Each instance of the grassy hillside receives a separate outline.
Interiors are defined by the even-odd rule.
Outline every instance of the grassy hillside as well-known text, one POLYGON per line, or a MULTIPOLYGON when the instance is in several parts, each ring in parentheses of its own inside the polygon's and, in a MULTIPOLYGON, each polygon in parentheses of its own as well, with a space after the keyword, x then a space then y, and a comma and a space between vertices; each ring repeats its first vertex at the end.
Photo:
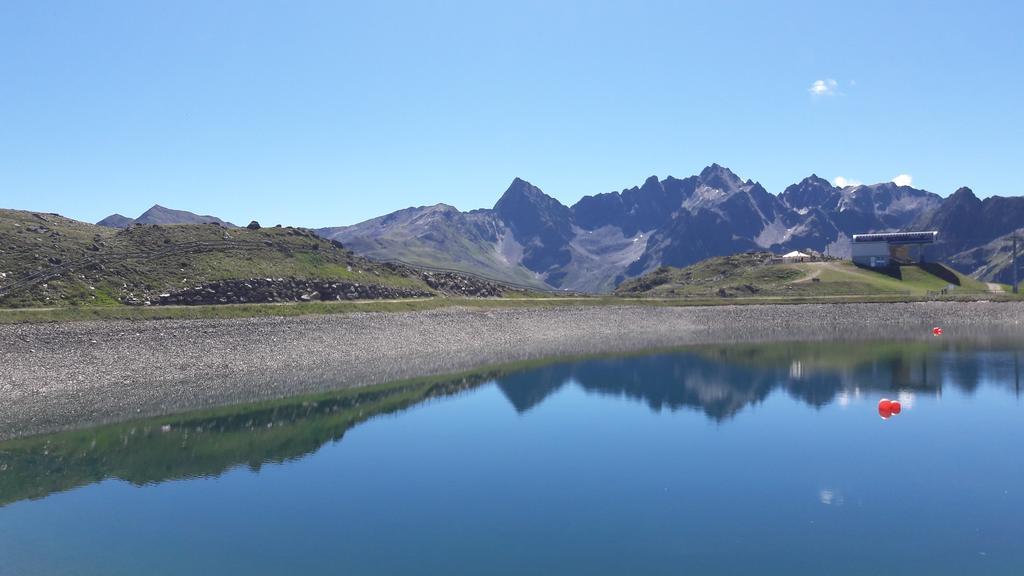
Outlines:
POLYGON ((111 305, 152 300, 161 294, 218 281, 254 278, 293 278, 344 282, 434 293, 419 271, 401 266, 391 266, 369 261, 307 230, 294 228, 230 229, 214 224, 180 225, 137 225, 120 230, 75 221, 58 215, 0 209, 0 307, 88 305, 111 305))
POLYGON ((644 276, 624 282, 616 291, 617 295, 631 296, 721 298, 744 297, 812 297, 892 295, 923 296, 953 286, 951 294, 981 294, 990 292, 987 285, 939 264, 901 266, 879 271, 854 266, 851 262, 840 260, 786 264, 769 264, 770 255, 766 253, 749 253, 709 259, 685 268, 662 267, 644 276))

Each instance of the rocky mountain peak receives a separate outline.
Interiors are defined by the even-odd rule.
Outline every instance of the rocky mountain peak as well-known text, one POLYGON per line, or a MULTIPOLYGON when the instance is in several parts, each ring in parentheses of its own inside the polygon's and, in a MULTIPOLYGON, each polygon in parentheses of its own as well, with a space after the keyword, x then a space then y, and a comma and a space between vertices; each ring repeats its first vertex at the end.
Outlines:
POLYGON ((743 180, 729 169, 715 163, 702 170, 699 176, 702 183, 706 186, 725 191, 734 191, 743 185, 743 180))
POLYGON ((660 197, 665 194, 665 190, 663 184, 657 176, 649 176, 639 189, 639 195, 646 197, 660 197))
POLYGON ((426 210, 434 212, 458 212, 458 209, 454 206, 448 204, 442 203, 438 203, 431 206, 425 207, 426 210))
POLYGON ((791 208, 799 210, 821 206, 839 190, 826 180, 813 174, 788 187, 780 194, 780 199, 791 208))
POLYGON ((494 211, 501 215, 513 216, 525 209, 568 213, 568 208, 552 197, 546 194, 539 188, 524 180, 516 177, 494 206, 494 211))
POLYGON ((925 230, 936 230, 940 232, 939 242, 948 246, 946 250, 952 253, 965 248, 972 243, 985 243, 981 240, 990 240, 995 236, 989 228, 980 224, 984 219, 983 204, 969 188, 962 187, 948 197, 936 207, 923 213, 915 222, 914 228, 925 230))
POLYGON ((557 228, 560 237, 568 234, 570 215, 568 207, 543 192, 533 184, 516 177, 512 183, 495 205, 495 212, 508 226, 518 238, 527 238, 557 228))
POLYGON ((523 264, 531 270, 539 272, 567 263, 570 258, 567 246, 572 236, 572 217, 570 209, 528 182, 516 178, 494 206, 494 212, 508 227, 517 241, 524 245, 523 264))
POLYGON ((748 179, 744 185, 749 191, 750 195, 771 195, 764 187, 760 182, 754 181, 748 179))
POLYGON ((546 196, 540 189, 529 182, 518 177, 516 177, 496 203, 495 208, 503 202, 512 201, 513 198, 526 198, 530 199, 544 197, 546 196))
POLYGON ((828 188, 833 188, 833 185, 829 181, 824 179, 820 177, 817 174, 813 173, 809 176, 800 181, 800 185, 821 187, 828 188))
POLYGON ((972 202, 979 201, 977 197, 969 187, 959 187, 954 193, 950 195, 949 199, 961 202, 972 202))

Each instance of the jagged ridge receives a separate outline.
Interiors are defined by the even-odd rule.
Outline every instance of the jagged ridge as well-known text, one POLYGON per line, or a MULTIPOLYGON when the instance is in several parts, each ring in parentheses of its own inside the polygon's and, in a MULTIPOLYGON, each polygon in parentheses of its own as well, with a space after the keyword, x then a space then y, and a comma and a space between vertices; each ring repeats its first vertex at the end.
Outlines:
MULTIPOLYGON (((541 282, 552 287, 597 292, 609 291, 626 278, 637 277, 662 265, 685 266, 709 257, 753 250, 817 250, 840 256, 848 255, 850 235, 862 232, 938 228, 942 240, 931 256, 950 262, 953 255, 989 242, 1024 223, 1024 199, 994 197, 974 203, 961 191, 944 200, 935 193, 891 183, 837 187, 814 174, 774 195, 758 182, 741 178, 725 166, 712 164, 696 175, 684 178, 650 176, 642 185, 620 191, 586 196, 568 207, 525 180, 516 178, 492 208, 463 213, 444 205, 444 218, 430 216, 438 207, 411 208, 348 227, 323 229, 319 232, 373 258, 410 259, 414 263, 474 271, 500 279, 541 282)), ((963 271, 984 276, 983 265, 963 271)))

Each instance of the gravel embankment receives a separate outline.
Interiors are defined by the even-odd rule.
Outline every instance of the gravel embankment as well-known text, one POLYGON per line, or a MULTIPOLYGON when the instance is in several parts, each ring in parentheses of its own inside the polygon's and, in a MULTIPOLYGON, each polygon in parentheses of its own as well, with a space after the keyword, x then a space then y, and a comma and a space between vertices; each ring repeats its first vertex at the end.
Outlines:
POLYGON ((226 320, 89 322, 34 325, 0 325, 0 439, 203 407, 467 370, 491 364, 555 356, 595 354, 736 341, 895 338, 930 338, 930 326, 944 326, 947 338, 1006 336, 1024 332, 1024 303, 843 304, 764 306, 673 307, 628 306, 503 309, 453 308, 409 313, 357 313, 340 315, 226 320))

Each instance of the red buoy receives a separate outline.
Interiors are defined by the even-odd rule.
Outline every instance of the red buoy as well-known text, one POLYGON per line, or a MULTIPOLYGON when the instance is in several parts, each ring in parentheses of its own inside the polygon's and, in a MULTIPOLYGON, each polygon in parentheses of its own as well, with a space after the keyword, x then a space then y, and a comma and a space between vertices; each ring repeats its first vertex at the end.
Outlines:
POLYGON ((890 410, 891 414, 896 415, 901 413, 901 402, 894 400, 890 402, 890 410))
POLYGON ((878 413, 880 417, 884 420, 888 419, 893 415, 892 408, 892 401, 884 398, 878 402, 878 413))
POLYGON ((935 336, 939 336, 943 334, 943 332, 942 328, 938 327, 934 327, 932 330, 932 334, 935 336))

